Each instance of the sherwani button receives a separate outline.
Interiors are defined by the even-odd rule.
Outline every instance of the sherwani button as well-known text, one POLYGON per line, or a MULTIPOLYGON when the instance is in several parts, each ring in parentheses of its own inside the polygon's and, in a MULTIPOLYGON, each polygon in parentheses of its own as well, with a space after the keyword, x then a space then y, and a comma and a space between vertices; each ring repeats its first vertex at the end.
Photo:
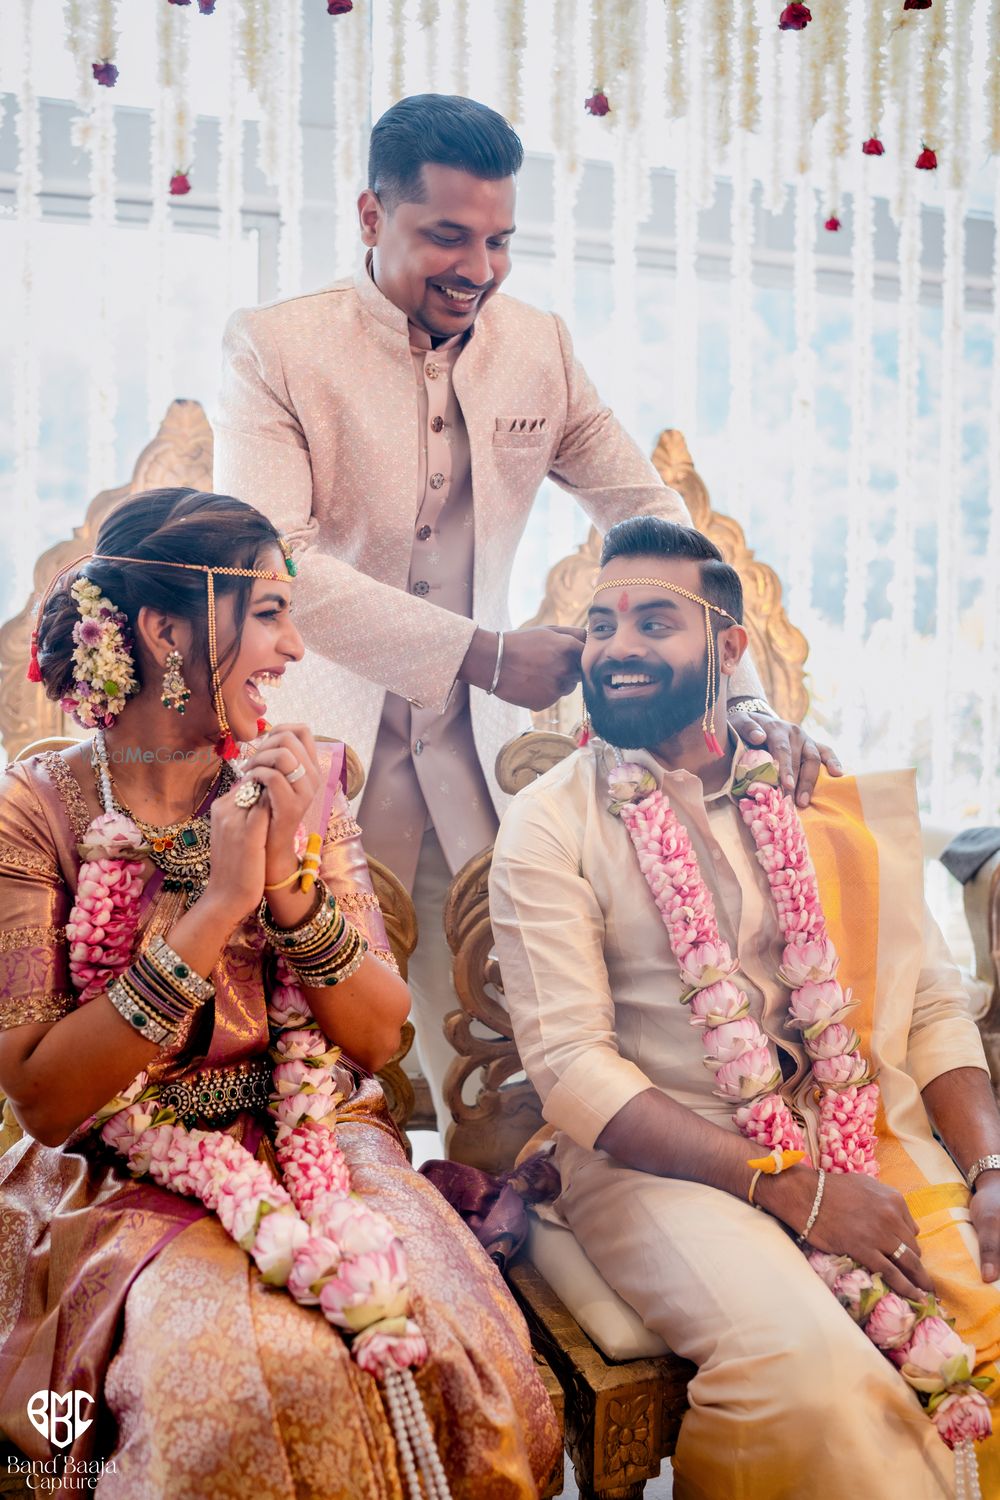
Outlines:
POLYGON ((423 580, 418 580, 413 586, 413 593, 421 597, 428 595, 430 586, 428 582, 423 580))
POLYGON ((444 426, 444 419, 439 415, 434 417, 430 424, 431 430, 437 433, 441 432, 444 426))
POLYGON ((445 478, 443 473, 437 472, 430 476, 430 486, 434 491, 439 489, 445 484, 445 478))
POLYGON ((419 755, 423 752, 424 745, 422 740, 419 739, 414 742, 413 749, 414 755, 419 755))
POLYGON ((432 534, 432 528, 428 525, 422 525, 417 532, 417 538, 422 541, 426 541, 432 534))
POLYGON ((440 373, 440 368, 436 363, 430 362, 425 366, 425 373, 427 378, 433 380, 437 378, 440 373))

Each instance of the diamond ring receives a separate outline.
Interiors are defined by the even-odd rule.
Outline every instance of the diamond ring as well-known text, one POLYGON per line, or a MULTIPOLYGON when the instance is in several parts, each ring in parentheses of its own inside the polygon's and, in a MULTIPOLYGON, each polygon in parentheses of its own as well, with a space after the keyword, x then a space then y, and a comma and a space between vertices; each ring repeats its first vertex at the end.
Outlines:
POLYGON ((246 810, 251 808, 258 802, 263 791, 263 785, 257 780, 252 778, 243 782, 237 789, 234 796, 235 805, 246 810))
POLYGON ((899 1261, 909 1248, 905 1243, 901 1242, 895 1251, 892 1252, 891 1258, 895 1261, 899 1261))
POLYGON ((299 763, 293 771, 286 774, 286 779, 291 786, 297 783, 306 773, 305 766, 299 763))

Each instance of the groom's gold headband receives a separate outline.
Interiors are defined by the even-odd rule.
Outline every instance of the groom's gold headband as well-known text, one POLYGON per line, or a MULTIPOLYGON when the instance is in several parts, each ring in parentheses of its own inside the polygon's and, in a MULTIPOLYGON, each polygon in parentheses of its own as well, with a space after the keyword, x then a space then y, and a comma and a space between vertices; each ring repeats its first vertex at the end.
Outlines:
POLYGON ((700 606, 704 611, 707 661, 706 696, 702 727, 707 746, 715 755, 722 756, 724 752, 714 732, 714 717, 719 685, 718 663, 710 612, 720 615, 734 625, 741 623, 725 609, 680 585, 671 583, 659 578, 637 577, 604 581, 595 587, 594 597, 605 591, 615 589, 624 592, 629 587, 651 587, 675 593, 700 606))

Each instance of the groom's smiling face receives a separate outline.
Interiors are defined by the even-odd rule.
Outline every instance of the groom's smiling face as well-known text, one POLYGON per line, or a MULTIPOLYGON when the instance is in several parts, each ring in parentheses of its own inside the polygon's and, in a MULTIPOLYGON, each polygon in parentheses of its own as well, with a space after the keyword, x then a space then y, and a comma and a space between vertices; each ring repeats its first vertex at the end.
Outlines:
POLYGON ((652 584, 628 585, 628 578, 659 579, 699 595, 703 594, 700 563, 688 558, 621 556, 612 559, 600 572, 598 583, 616 585, 597 593, 588 615, 588 634, 582 657, 584 698, 596 733, 603 739, 622 748, 654 748, 674 738, 692 724, 700 724, 705 707, 708 662, 703 608, 688 598, 652 584))

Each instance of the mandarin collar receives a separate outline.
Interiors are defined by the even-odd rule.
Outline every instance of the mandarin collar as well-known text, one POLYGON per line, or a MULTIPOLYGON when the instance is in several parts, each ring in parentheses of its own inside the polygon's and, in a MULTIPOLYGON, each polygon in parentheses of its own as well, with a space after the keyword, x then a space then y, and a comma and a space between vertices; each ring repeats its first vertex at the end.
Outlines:
MULTIPOLYGON (((430 337, 424 331, 410 324, 404 312, 382 293, 374 279, 372 268, 373 252, 369 249, 366 253, 364 263, 355 276, 354 284, 365 311, 377 321, 406 341, 408 346, 427 352, 431 351, 430 337)), ((470 328, 463 333, 458 333, 438 347, 438 352, 451 350, 472 336, 476 325, 474 321, 470 328)))
MULTIPOLYGON (((629 749, 620 751, 624 761, 638 764, 649 770, 656 779, 659 790, 669 793, 670 788, 696 783, 698 787, 703 787, 700 778, 684 768, 668 769, 650 752, 644 749, 629 749)), ((707 794, 702 790, 700 794, 706 804, 713 804, 732 796, 732 790, 741 756, 748 748, 730 724, 728 730, 728 742, 732 752, 728 777, 724 786, 717 791, 707 794)), ((609 771, 614 764, 614 748, 602 741, 605 765, 609 771)))

